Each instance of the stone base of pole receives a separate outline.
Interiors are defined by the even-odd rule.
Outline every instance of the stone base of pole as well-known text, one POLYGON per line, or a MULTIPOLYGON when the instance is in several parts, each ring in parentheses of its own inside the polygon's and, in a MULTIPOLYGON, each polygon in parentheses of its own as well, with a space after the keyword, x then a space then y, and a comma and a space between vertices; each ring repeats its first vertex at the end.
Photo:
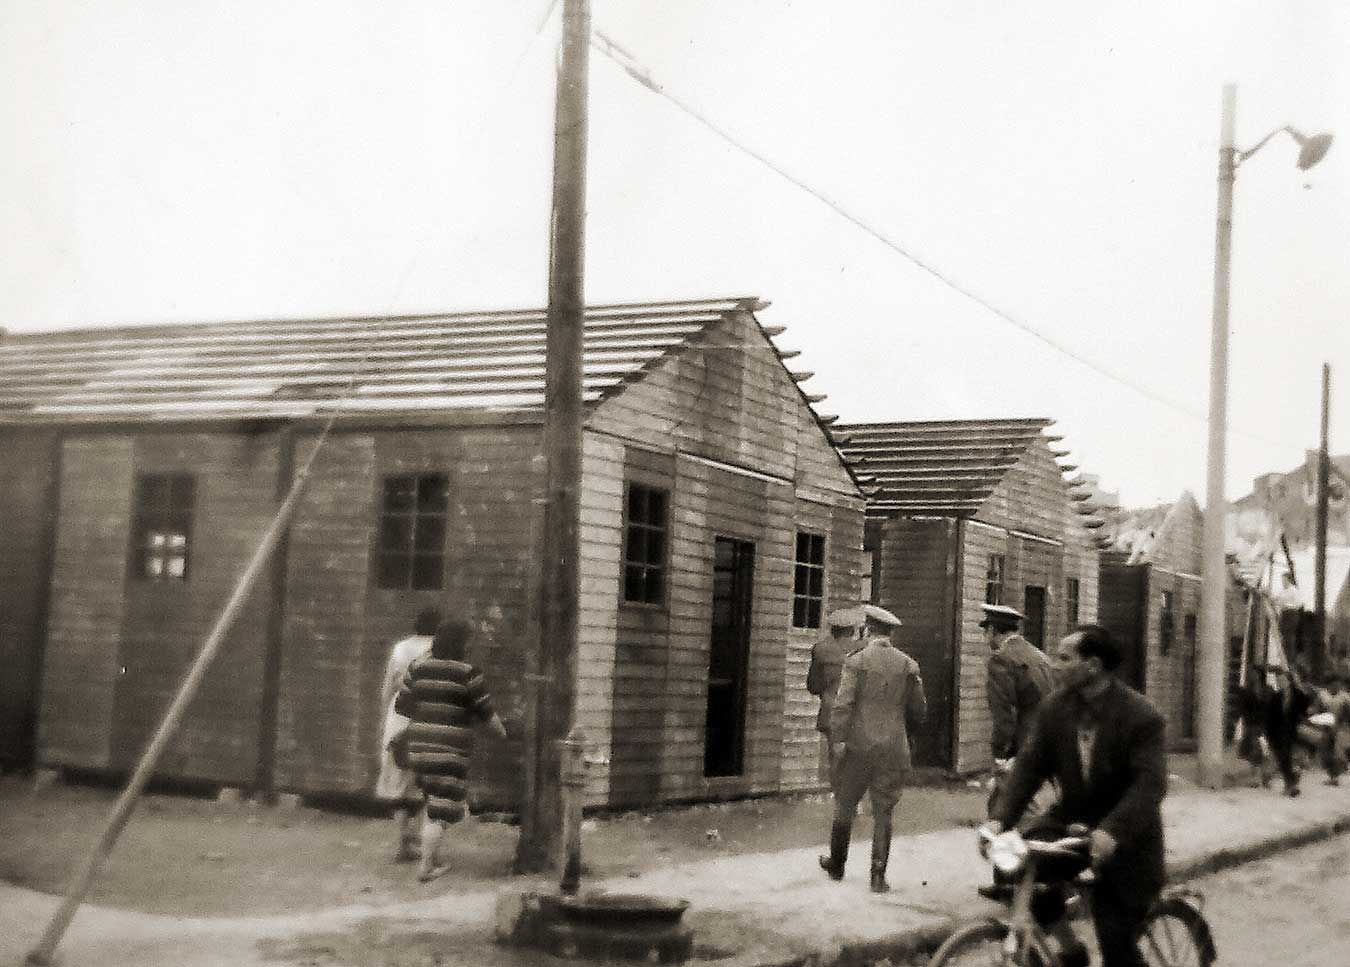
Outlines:
POLYGON ((1201 753, 1197 759, 1197 785, 1206 789, 1215 790, 1223 788, 1226 783, 1226 778, 1223 755, 1221 751, 1216 757, 1213 753, 1201 753))

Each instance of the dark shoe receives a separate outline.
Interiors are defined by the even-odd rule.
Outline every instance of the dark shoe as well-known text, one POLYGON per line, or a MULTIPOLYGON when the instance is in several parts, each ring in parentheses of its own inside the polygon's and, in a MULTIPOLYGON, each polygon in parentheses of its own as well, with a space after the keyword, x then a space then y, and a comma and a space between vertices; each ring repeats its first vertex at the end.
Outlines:
POLYGON ((891 823, 888 819, 874 824, 871 857, 871 871, 870 888, 873 893, 884 893, 890 890, 884 876, 888 865, 892 833, 891 823))
POLYGON ((1012 900, 1014 891, 1010 885, 995 883, 978 886, 977 891, 981 896, 994 901, 1006 903, 1012 900))
POLYGON ((832 825, 831 830, 829 855, 819 857, 819 862, 822 869, 826 871, 832 880, 842 880, 846 863, 851 832, 851 823, 835 821, 832 825))
POLYGON ((1293 785, 1285 787, 1284 794, 1287 796, 1292 798, 1300 795, 1301 791, 1298 785, 1293 785))

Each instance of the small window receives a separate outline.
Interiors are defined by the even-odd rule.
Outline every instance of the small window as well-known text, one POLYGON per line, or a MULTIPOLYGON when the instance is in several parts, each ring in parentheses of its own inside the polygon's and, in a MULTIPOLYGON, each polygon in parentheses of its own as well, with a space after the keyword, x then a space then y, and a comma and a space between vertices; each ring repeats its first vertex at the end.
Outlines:
POLYGON ((1080 580, 1076 578, 1067 578, 1066 599, 1067 622, 1070 629, 1080 623, 1080 580))
POLYGON ((1003 604, 1003 588, 1005 568, 1005 555, 993 554, 989 556, 986 578, 986 590, 985 603, 992 604, 1003 604))
POLYGON ((443 587, 449 501, 449 480, 446 474, 407 474, 384 477, 377 554, 377 585, 382 588, 412 590, 433 590, 443 587))
POLYGON ((627 485, 623 597, 626 602, 655 605, 660 605, 664 602, 667 532, 667 509, 668 495, 665 490, 636 483, 627 485))
POLYGON ((137 477, 132 534, 132 575, 141 581, 184 581, 188 578, 193 513, 195 501, 195 480, 190 474, 145 474, 137 477))
POLYGON ((1175 616, 1174 609, 1174 593, 1170 591, 1162 591, 1162 605, 1160 615, 1160 652, 1164 655, 1169 654, 1172 648, 1174 637, 1175 616))
POLYGON ((798 532, 796 542, 792 623, 794 628, 819 628, 821 624, 821 613, 824 594, 825 558, 825 536, 798 532))

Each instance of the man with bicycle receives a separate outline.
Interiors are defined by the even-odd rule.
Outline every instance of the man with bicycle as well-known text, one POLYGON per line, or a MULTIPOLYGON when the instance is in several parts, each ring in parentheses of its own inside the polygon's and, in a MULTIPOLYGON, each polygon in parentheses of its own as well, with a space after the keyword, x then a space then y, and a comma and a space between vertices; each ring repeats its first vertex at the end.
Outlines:
MULTIPOLYGON (((1026 743, 1019 750, 1008 784, 983 831, 986 835, 1015 826, 1042 783, 1055 779, 1061 796, 1027 833, 1029 838, 1057 839, 1071 823, 1090 827, 1090 860, 1096 875, 1092 907, 1104 967, 1139 967, 1144 963, 1135 945, 1149 909, 1161 892, 1165 879, 1161 803, 1166 791, 1167 774, 1164 747, 1164 719, 1151 703, 1113 674, 1123 658, 1119 647, 1104 627, 1084 624, 1060 641, 1054 653, 1062 687, 1044 701, 1026 743)), ((1082 948, 1065 955, 1064 965, 1089 963, 1082 948)))

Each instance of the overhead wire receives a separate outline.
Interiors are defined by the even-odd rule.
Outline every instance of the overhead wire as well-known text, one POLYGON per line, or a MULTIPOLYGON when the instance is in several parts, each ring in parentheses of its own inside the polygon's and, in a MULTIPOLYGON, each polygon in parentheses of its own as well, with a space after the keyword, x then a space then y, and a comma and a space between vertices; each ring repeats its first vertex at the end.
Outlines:
MULTIPOLYGON (((1090 370, 1154 402, 1204 423, 1208 423, 1208 415, 1185 403, 1158 392, 1104 366, 1048 335, 956 280, 814 186, 793 174, 758 150, 750 147, 657 81, 649 70, 630 52, 599 28, 592 28, 592 46, 643 87, 663 98, 723 141, 823 204, 840 217, 942 284, 983 308, 991 314, 1090 370)), ((1263 442, 1284 446, 1288 441, 1276 441, 1235 427, 1233 432, 1263 442)))

